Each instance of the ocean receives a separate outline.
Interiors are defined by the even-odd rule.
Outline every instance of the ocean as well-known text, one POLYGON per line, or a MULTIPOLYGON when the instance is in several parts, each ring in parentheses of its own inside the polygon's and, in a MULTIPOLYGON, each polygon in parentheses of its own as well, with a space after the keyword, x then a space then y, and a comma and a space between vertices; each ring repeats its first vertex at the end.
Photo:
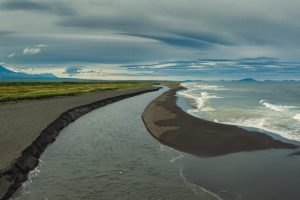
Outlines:
POLYGON ((236 125, 247 128, 255 128, 262 131, 266 131, 272 133, 290 140, 300 141, 300 82, 231 82, 220 81, 216 82, 194 82, 182 83, 182 86, 186 88, 186 90, 182 90, 177 93, 185 102, 189 107, 185 110, 190 114, 203 119, 220 123, 236 125))

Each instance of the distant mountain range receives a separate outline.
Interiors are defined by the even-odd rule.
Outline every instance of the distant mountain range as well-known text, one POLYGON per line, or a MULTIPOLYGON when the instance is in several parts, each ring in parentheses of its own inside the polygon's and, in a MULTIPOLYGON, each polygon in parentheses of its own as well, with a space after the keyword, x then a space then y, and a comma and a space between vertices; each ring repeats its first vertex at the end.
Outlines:
MULTIPOLYGON (((264 80, 258 80, 251 78, 244 78, 246 79, 234 80, 210 80, 213 81, 228 82, 300 82, 300 80, 268 80, 270 79, 264 80)), ((181 81, 184 82, 205 82, 205 80, 184 80, 186 81, 181 81)))
POLYGON ((14 72, 0 65, 0 81, 17 80, 47 80, 60 79, 51 73, 35 74, 28 74, 24 73, 14 72))
POLYGON ((246 78, 244 79, 238 80, 238 82, 255 82, 258 81, 252 78, 246 78))
MULTIPOLYGON (((232 82, 256 82, 258 81, 252 78, 244 78, 246 79, 234 80, 212 80, 215 81, 222 81, 229 82, 227 81, 232 82)), ((205 80, 184 80, 186 81, 182 81, 185 82, 200 82, 205 80)))

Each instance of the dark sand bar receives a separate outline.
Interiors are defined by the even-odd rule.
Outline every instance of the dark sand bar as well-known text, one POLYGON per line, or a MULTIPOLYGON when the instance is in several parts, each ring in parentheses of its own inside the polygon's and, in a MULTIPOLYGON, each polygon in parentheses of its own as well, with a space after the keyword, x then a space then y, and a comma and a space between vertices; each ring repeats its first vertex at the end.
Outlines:
POLYGON ((177 106, 176 101, 177 100, 176 91, 184 88, 177 86, 175 86, 150 103, 143 113, 143 119, 147 128, 152 135, 162 143, 179 150, 194 154, 198 156, 203 156, 207 157, 212 156, 218 156, 237 152, 248 151, 253 151, 266 149, 297 148, 295 145, 282 142, 262 133, 248 131, 244 129, 234 126, 211 122, 201 119, 195 117, 190 115, 177 106))
POLYGON ((7 199, 27 178, 28 172, 37 166, 39 157, 49 143, 53 142, 60 131, 69 124, 81 116, 99 107, 130 97, 148 92, 155 91, 159 89, 151 86, 148 86, 139 88, 123 90, 119 90, 101 91, 88 94, 74 96, 35 100, 0 105, 0 120, 1 124, 0 133, 0 199, 7 199))

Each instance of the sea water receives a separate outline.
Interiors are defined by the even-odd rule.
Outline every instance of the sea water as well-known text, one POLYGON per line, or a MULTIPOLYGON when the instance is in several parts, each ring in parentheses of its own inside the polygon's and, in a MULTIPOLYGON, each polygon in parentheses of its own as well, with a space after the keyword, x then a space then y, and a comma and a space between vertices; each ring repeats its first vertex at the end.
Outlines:
POLYGON ((192 115, 212 121, 221 123, 238 125, 245 127, 251 127, 274 133, 291 140, 300 141, 300 82, 230 82, 221 81, 217 82, 197 82, 181 83, 186 89, 178 92, 178 96, 183 98, 190 107, 186 111, 192 115))
MULTIPOLYGON (((268 134, 274 138, 293 143, 299 146, 300 136, 300 82, 231 82, 219 81, 217 82, 189 82, 181 84, 185 89, 177 92, 179 106, 188 113, 199 118, 220 123, 237 125, 243 128, 257 131, 268 134)), ((283 200, 281 199, 293 200, 300 199, 300 192, 299 188, 300 180, 300 155, 299 148, 294 150, 282 149, 273 149, 250 152, 242 152, 216 157, 205 158, 185 156, 179 161, 184 167, 186 174, 186 178, 193 183, 207 189, 217 195, 220 199, 227 200, 283 200)))

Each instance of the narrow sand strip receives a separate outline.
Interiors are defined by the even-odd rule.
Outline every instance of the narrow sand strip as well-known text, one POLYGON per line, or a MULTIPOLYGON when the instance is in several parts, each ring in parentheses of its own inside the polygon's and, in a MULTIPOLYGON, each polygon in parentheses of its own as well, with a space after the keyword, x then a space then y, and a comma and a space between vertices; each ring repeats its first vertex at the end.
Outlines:
POLYGON ((169 90, 150 103, 143 113, 143 119, 146 126, 151 134, 162 143, 174 148, 200 156, 215 156, 244 151, 251 151, 275 148, 297 148, 295 145, 282 142, 271 138, 271 137, 261 133, 253 132, 248 131, 239 127, 211 122, 194 117, 188 114, 176 105, 176 91, 183 88, 179 87, 174 87, 169 90))

